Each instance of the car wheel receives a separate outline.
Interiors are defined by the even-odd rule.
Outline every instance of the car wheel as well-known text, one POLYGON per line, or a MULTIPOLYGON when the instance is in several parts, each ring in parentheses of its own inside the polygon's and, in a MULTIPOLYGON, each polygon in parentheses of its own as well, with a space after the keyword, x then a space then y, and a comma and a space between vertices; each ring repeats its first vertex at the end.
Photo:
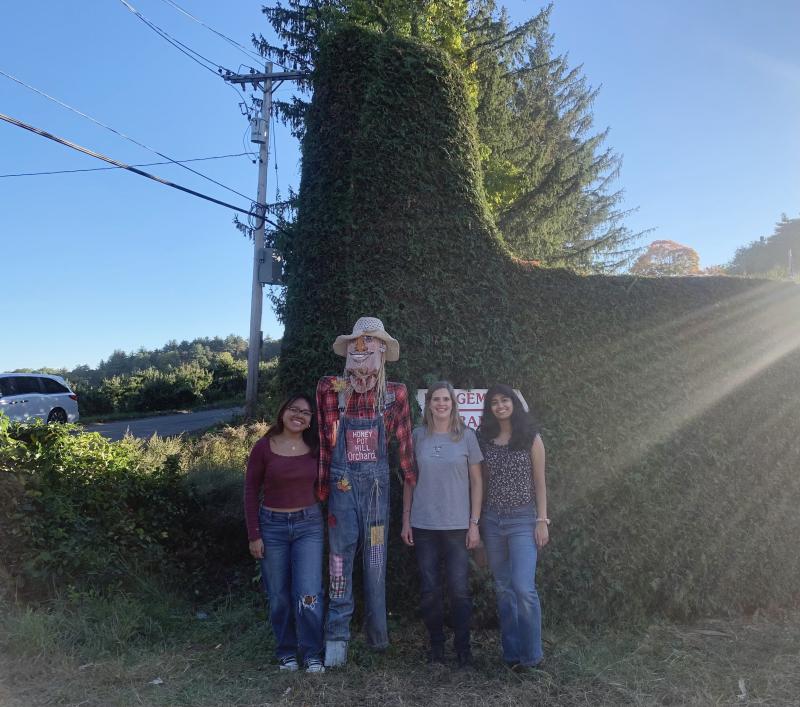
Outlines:
POLYGON ((55 422, 56 423, 66 423, 68 418, 67 419, 67 414, 63 409, 59 408, 55 408, 49 413, 47 421, 49 423, 55 422))

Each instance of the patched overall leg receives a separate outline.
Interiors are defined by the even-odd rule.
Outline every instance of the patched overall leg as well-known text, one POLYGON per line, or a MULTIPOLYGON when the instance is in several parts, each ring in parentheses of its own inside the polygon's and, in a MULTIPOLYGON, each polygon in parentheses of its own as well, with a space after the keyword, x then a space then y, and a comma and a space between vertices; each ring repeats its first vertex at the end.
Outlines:
POLYGON ((386 612, 385 585, 388 533, 388 491, 389 483, 388 473, 366 481, 368 498, 364 538, 363 568, 365 603, 365 616, 364 627, 368 646, 377 649, 387 648, 389 642, 386 612))
POLYGON ((361 548, 364 570, 365 610, 365 631, 368 644, 380 650, 388 645, 385 599, 385 584, 389 473, 384 424, 382 413, 373 419, 349 418, 343 414, 344 406, 340 403, 340 419, 330 472, 329 531, 330 554, 329 563, 329 610, 326 625, 326 666, 344 665, 350 633, 349 625, 353 612, 352 572, 356 551, 361 548))
POLYGON ((328 610, 325 628, 326 648, 325 664, 331 667, 342 664, 346 661, 347 643, 350 638, 350 622, 354 608, 352 588, 352 574, 354 560, 358 545, 360 523, 354 491, 349 481, 343 482, 346 477, 332 478, 328 510, 329 514, 328 603, 328 610), (331 646, 332 641, 341 645, 331 646), (330 522, 332 516, 336 521, 330 522))

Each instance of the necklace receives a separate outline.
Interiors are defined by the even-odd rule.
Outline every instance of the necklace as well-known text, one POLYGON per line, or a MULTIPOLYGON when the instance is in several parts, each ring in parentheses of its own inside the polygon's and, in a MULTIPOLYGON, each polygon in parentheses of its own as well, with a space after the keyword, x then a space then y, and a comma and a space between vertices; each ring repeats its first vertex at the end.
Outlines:
POLYGON ((284 438, 277 438, 281 445, 284 449, 288 447, 292 451, 297 451, 297 445, 289 440, 284 438))

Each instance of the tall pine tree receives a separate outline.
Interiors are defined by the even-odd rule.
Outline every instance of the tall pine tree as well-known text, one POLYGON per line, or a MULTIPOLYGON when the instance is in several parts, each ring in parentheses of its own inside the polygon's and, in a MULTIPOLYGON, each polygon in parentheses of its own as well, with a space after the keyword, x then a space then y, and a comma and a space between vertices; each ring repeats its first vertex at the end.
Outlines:
POLYGON ((637 251, 633 246, 638 237, 623 224, 626 213, 619 208, 622 192, 611 190, 612 181, 618 176, 621 160, 610 148, 603 147, 608 131, 593 134, 591 106, 598 92, 587 84, 580 67, 570 68, 566 55, 556 54, 549 26, 552 4, 519 27, 511 27, 505 12, 498 12, 493 0, 482 1, 471 18, 469 59, 474 62, 479 90, 478 127, 483 150, 484 185, 499 228, 511 249, 523 258, 538 260, 547 265, 570 267, 577 270, 614 271, 628 264, 637 251))
MULTIPOLYGON (((476 114, 483 171, 483 185, 498 226, 509 248, 520 258, 582 271, 614 272, 629 264, 638 253, 634 245, 640 234, 633 233, 623 224, 626 213, 620 209, 622 193, 611 188, 622 159, 604 144, 608 131, 593 133, 591 105, 598 91, 589 86, 579 67, 570 69, 566 55, 557 55, 549 25, 552 5, 521 25, 512 26, 505 12, 490 0, 424 0, 289 0, 288 5, 267 6, 264 12, 283 44, 276 48, 260 37, 261 50, 282 63, 313 71, 322 37, 347 24, 397 36, 412 36, 446 50, 462 68, 476 114)), ((276 102, 276 110, 301 136, 307 103, 295 97, 291 102, 276 102)))

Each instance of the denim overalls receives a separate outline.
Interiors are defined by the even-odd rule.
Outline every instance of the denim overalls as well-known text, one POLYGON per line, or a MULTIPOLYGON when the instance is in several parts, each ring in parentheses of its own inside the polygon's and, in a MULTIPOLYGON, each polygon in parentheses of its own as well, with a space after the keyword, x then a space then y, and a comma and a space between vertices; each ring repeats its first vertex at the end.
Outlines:
POLYGON ((389 495, 389 468, 384 413, 395 400, 394 394, 387 392, 383 408, 372 420, 345 416, 345 393, 339 393, 339 424, 330 469, 330 490, 328 511, 329 539, 329 601, 325 635, 326 641, 350 641, 349 626, 354 607, 352 576, 355 556, 359 546, 362 550, 365 608, 364 625, 367 644, 373 648, 385 648, 388 644, 385 596, 386 546, 388 535, 389 495))

